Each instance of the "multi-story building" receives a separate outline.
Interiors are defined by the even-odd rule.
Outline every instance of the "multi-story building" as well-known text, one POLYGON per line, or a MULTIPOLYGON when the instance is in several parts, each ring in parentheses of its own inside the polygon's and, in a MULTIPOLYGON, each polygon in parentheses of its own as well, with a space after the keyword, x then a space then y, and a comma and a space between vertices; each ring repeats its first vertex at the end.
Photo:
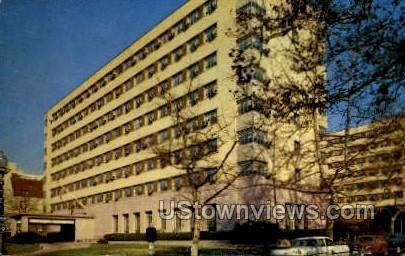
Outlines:
POLYGON ((42 213, 44 210, 44 187, 43 176, 37 175, 27 174, 27 172, 22 170, 18 167, 16 163, 10 162, 8 164, 8 172, 5 176, 4 181, 5 205, 5 211, 6 215, 31 212, 32 213, 42 213))
POLYGON ((330 177, 334 179, 334 193, 337 203, 342 204, 353 204, 374 205, 385 219, 378 217, 376 225, 381 225, 381 231, 392 232, 398 232, 403 229, 403 221, 405 209, 404 192, 404 179, 405 175, 404 160, 404 118, 398 118, 396 119, 389 119, 364 125, 349 129, 348 132, 340 131, 325 135, 325 159, 330 173, 330 177), (394 231, 394 224, 398 227, 394 231))
MULTIPOLYGON (((259 95, 235 99, 234 91, 240 86, 234 78, 230 53, 235 47, 260 51, 260 40, 253 35, 237 38, 228 33, 237 26, 236 12, 265 13, 267 7, 260 5, 261 1, 242 1, 190 0, 119 54, 48 110, 45 117, 45 168, 48 211, 55 213, 74 213, 83 212, 94 217, 96 222, 94 233, 96 237, 115 232, 143 232, 147 226, 152 224, 161 231, 190 231, 190 223, 177 219, 168 221, 160 220, 158 212, 159 200, 178 198, 179 191, 184 185, 184 171, 167 164, 153 153, 153 148, 168 139, 176 139, 176 128, 170 114, 174 111, 189 111, 187 126, 204 133, 206 128, 221 123, 221 129, 208 141, 204 144, 217 160, 223 159, 235 140, 240 141, 236 150, 232 151, 227 161, 235 173, 251 174, 283 181, 294 180, 299 183, 302 174, 310 172, 311 168, 298 164, 299 160, 282 161, 282 152, 291 151, 298 155, 303 149, 313 147, 304 142, 310 141, 311 134, 304 130, 285 136, 290 129, 289 125, 273 124, 261 113, 256 99, 259 95), (273 132, 263 127, 255 127, 250 120, 265 120, 273 132)), ((260 80, 276 73, 280 78, 289 68, 289 62, 281 56, 269 54, 254 73, 254 79, 260 80)), ((230 188, 231 192, 224 193, 219 203, 249 201, 246 191, 230 188)), ((283 203, 297 203, 303 196, 288 192, 285 196, 276 195, 270 190, 263 194, 263 200, 276 198, 283 203)), ((224 229, 229 228, 223 223, 206 224, 203 229, 224 229)), ((284 47, 282 43, 270 47, 284 47)), ((318 179, 311 179, 311 183, 316 184, 318 179)))

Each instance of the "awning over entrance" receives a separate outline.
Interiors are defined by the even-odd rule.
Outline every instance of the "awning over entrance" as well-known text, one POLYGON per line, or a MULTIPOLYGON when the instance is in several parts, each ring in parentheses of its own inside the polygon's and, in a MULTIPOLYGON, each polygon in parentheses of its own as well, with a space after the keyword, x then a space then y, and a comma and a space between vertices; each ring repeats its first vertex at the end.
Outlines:
POLYGON ((28 220, 30 224, 53 224, 57 225, 70 224, 75 224, 75 221, 73 220, 68 220, 56 219, 58 220, 47 219, 29 218, 29 220, 28 220))
POLYGON ((54 241, 85 241, 94 239, 94 219, 92 216, 80 215, 64 215, 42 214, 25 214, 19 214, 10 216, 12 236, 18 232, 35 232, 48 239, 54 241))

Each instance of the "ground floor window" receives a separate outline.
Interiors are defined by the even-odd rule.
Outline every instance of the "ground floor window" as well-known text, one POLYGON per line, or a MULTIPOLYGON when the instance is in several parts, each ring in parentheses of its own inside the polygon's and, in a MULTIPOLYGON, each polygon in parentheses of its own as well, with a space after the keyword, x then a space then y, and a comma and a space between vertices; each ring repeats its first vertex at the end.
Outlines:
POLYGON ((118 227, 118 215, 113 215, 113 231, 114 233, 118 233, 119 232, 118 227))
POLYGON ((124 226, 124 231, 125 233, 129 233, 129 216, 128 214, 124 214, 123 216, 124 226))
POLYGON ((145 211, 146 221, 147 227, 152 227, 153 225, 153 220, 152 211, 147 211, 146 213, 145 211))

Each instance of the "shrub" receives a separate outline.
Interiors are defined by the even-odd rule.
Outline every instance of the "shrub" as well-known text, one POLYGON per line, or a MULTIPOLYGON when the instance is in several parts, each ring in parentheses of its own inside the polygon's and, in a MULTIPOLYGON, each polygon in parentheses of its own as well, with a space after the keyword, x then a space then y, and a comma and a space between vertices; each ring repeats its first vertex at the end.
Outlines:
POLYGON ((20 232, 22 233, 18 233, 14 236, 10 238, 10 242, 15 243, 27 243, 29 244, 42 242, 43 241, 43 237, 39 234, 35 232, 20 232))
POLYGON ((104 239, 100 239, 96 242, 99 244, 108 244, 108 240, 104 239))
POLYGON ((104 236, 104 240, 109 241, 145 241, 146 239, 146 237, 144 233, 113 233, 111 234, 107 234, 104 236))
MULTIPOLYGON (((115 233, 111 234, 106 234, 104 237, 105 240, 110 241, 146 241, 146 237, 145 233, 115 233)), ((193 235, 189 232, 186 232, 182 233, 158 233, 157 236, 157 240, 190 240, 192 236, 193 235)))

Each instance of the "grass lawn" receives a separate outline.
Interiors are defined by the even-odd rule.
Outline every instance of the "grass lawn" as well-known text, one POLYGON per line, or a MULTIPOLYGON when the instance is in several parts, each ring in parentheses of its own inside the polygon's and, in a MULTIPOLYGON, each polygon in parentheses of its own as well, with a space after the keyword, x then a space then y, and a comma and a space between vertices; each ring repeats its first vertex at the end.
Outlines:
MULTIPOLYGON (((105 255, 114 256, 147 256, 148 254, 147 246, 126 244, 107 244, 103 245, 99 244, 94 244, 88 248, 71 250, 65 251, 54 252, 40 255, 45 256, 77 256, 81 255, 86 256, 101 256, 105 255)), ((200 255, 205 256, 243 256, 241 255, 253 256, 266 255, 267 253, 262 249, 243 248, 223 249, 208 249, 204 248, 200 250, 200 255)), ((166 246, 168 247, 156 246, 156 256, 183 256, 189 255, 189 248, 185 247, 174 247, 166 246)))
POLYGON ((38 244, 20 244, 6 243, 6 249, 8 254, 20 254, 25 253, 32 252, 36 251, 40 249, 40 245, 38 244))

